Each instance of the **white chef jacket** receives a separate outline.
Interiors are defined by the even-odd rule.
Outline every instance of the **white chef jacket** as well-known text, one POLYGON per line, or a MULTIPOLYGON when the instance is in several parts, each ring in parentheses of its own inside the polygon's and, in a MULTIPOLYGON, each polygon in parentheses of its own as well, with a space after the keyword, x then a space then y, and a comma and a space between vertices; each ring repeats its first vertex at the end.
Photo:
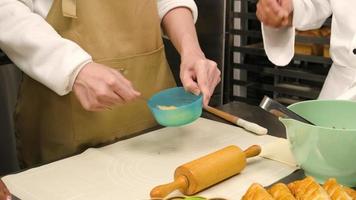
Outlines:
MULTIPOLYGON (((75 43, 69 40, 62 38, 44 19, 47 15, 52 4, 53 0, 0 0, 0 47, 15 64, 23 71, 34 79, 40 82, 60 95, 65 95, 71 91, 74 81, 81 68, 86 64, 92 61, 91 56, 75 43)), ((195 22, 197 18, 197 8, 194 0, 157 0, 159 17, 162 19, 165 14, 172 9, 178 7, 187 7, 192 11, 195 22)))
POLYGON ((356 0, 293 0, 294 13, 293 20, 293 27, 277 29, 262 25, 262 31, 264 42, 265 51, 270 61, 279 66, 287 65, 290 62, 294 55, 295 29, 302 30, 307 30, 320 28, 328 17, 332 15, 332 21, 330 47, 330 52, 333 64, 329 72, 319 97, 321 99, 343 99, 356 100, 356 11, 355 13, 356 4, 356 0))

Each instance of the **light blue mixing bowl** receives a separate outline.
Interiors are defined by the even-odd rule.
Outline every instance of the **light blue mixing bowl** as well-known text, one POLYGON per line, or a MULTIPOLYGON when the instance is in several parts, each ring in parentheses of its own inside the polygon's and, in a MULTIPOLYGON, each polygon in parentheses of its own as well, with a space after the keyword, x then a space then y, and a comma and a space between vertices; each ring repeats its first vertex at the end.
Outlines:
POLYGON ((176 87, 174 88, 166 89, 156 94, 149 99, 148 105, 158 123, 164 126, 181 126, 190 123, 194 121, 201 116, 202 110, 202 95, 195 95, 189 92, 186 92, 183 87, 176 87), (163 106, 174 106, 176 109, 166 110, 159 108, 163 106))
POLYGON ((291 119, 285 118, 280 118, 286 129, 288 138, 291 144, 291 149, 297 162, 304 170, 306 175, 313 176, 318 182, 322 183, 332 177, 337 179, 339 183, 356 188, 356 102, 352 101, 330 100, 314 100, 312 101, 306 101, 290 105, 288 108, 315 124, 315 126, 291 119))

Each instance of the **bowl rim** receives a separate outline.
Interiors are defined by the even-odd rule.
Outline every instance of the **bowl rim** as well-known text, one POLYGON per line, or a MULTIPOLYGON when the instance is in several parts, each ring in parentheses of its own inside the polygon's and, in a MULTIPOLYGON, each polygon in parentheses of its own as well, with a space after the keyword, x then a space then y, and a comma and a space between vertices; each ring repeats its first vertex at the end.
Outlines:
MULTIPOLYGON (((307 100, 295 103, 288 106, 286 107, 289 109, 294 106, 301 104, 309 103, 314 102, 344 102, 356 104, 356 101, 348 100, 334 99, 317 99, 315 100, 307 100)), ((347 128, 349 129, 335 128, 327 127, 323 126, 313 125, 307 123, 292 119, 287 118, 283 118, 279 117, 279 120, 292 120, 297 121, 297 122, 313 128, 319 128, 329 130, 333 130, 347 132, 355 132, 356 130, 356 128, 351 128, 353 129, 347 128)))
MULTIPOLYGON (((182 89, 187 92, 184 88, 185 87, 171 87, 173 88, 168 88, 160 91, 156 93, 152 96, 151 96, 147 102, 148 106, 152 109, 157 111, 164 112, 176 111, 182 109, 183 109, 190 106, 198 101, 201 101, 202 103, 202 94, 196 95, 190 92, 188 93, 190 93, 198 97, 197 99, 190 103, 180 106, 173 110, 165 110, 159 109, 155 106, 152 106, 152 99, 156 96, 162 93, 166 92, 170 90, 177 90, 182 89)), ((202 108, 202 104, 200 107, 202 108)))

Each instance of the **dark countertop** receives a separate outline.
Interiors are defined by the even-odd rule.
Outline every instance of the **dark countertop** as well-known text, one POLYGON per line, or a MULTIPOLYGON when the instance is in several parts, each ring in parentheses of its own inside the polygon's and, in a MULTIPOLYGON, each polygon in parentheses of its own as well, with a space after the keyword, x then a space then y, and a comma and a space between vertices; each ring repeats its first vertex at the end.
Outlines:
MULTIPOLYGON (((273 115, 257 106, 248 105, 248 104, 240 102, 232 102, 219 107, 218 108, 220 109, 227 112, 237 116, 248 121, 254 122, 268 129, 268 134, 271 135, 285 138, 286 136, 285 129, 282 123, 273 115)), ((203 117, 204 117, 217 121, 225 123, 230 123, 226 121, 211 114, 204 111, 203 113, 203 117)))
MULTIPOLYGON (((230 102, 230 103, 217 107, 222 110, 235 115, 241 118, 258 124, 268 129, 268 134, 274 136, 279 137, 286 138, 286 134, 285 129, 282 123, 273 115, 269 113, 257 106, 248 105, 248 104, 240 102, 230 102)), ((295 180, 302 179, 304 176, 305 178, 303 170, 298 170, 290 175, 276 182, 290 183, 295 180)), ((228 122, 205 111, 204 110, 202 117, 221 122, 230 124, 228 122)), ((151 129, 145 131, 145 132, 154 130, 161 127, 156 127, 151 129)), ((13 197, 13 200, 20 200, 19 198, 13 197)))

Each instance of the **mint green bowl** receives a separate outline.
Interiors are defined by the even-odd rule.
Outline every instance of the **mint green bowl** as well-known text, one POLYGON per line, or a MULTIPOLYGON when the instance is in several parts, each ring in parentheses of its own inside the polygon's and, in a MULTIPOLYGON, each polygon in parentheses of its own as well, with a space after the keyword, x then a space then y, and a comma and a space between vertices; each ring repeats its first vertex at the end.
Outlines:
POLYGON ((306 175, 313 176, 319 183, 323 183, 327 178, 334 177, 342 184, 353 187, 356 187, 356 102, 336 100, 314 100, 297 103, 287 107, 318 126, 311 125, 291 119, 283 118, 279 120, 285 125, 288 139, 291 144, 291 150, 297 162, 304 171, 306 175))

